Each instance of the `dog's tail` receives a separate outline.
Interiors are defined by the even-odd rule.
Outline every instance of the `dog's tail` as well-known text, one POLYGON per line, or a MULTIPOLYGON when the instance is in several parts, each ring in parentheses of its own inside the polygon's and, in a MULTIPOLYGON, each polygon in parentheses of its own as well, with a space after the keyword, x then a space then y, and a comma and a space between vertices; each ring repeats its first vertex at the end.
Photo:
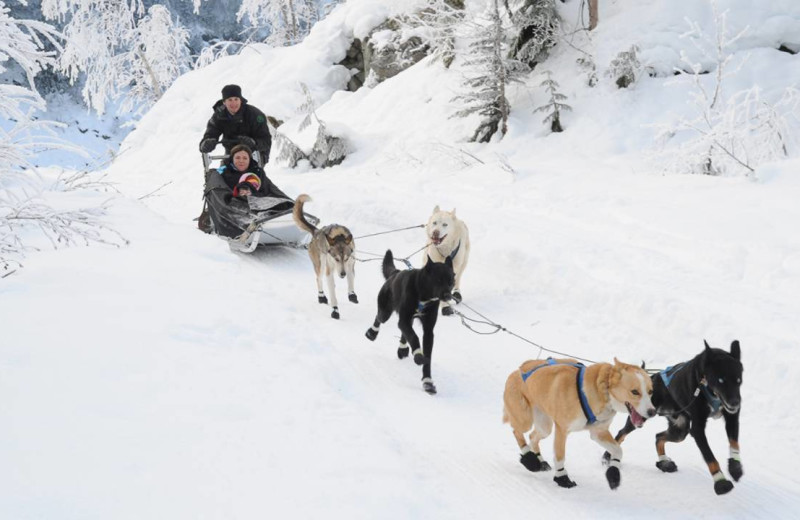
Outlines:
POLYGON ((297 197, 294 205, 292 214, 295 224, 301 229, 313 234, 317 229, 316 227, 307 221, 304 215, 303 210, 304 203, 312 200, 310 196, 306 194, 302 194, 297 197))
POLYGON ((383 260, 382 267, 382 272, 385 279, 387 279, 399 270, 394 266, 394 259, 391 250, 387 250, 383 260))

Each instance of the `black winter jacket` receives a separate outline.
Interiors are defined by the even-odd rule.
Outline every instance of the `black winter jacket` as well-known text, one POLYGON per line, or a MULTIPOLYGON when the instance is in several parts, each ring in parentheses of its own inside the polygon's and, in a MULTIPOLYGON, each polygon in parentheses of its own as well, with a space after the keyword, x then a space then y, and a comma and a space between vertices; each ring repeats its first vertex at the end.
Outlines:
POLYGON ((226 184, 233 190, 239 182, 242 175, 246 173, 253 173, 258 176, 261 181, 261 188, 253 194, 256 196, 265 196, 286 198, 290 198, 271 181, 266 175, 264 171, 256 162, 251 159, 250 164, 244 171, 237 170, 229 157, 217 170, 222 176, 226 184))
POLYGON ((271 146, 271 137, 268 127, 266 117, 262 111, 242 100, 242 106, 234 116, 229 113, 222 100, 218 100, 213 107, 214 112, 207 124, 206 130, 201 141, 209 138, 218 139, 222 136, 225 151, 229 154, 232 147, 239 142, 235 141, 238 136, 248 136, 256 141, 256 149, 262 157, 261 164, 268 163, 271 146))

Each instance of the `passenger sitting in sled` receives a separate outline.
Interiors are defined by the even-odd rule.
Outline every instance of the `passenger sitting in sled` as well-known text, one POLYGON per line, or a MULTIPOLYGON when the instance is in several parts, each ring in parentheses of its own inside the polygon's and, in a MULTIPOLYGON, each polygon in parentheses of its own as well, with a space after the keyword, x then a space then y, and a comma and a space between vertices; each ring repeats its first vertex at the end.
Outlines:
POLYGON ((240 177, 239 182, 233 189, 233 197, 239 197, 258 196, 263 195, 259 192, 261 185, 261 181, 258 176, 252 173, 245 173, 240 177))
POLYGON ((225 182, 232 189, 234 198, 245 195, 242 190, 249 187, 250 195, 290 198, 268 179, 264 171, 252 157, 252 150, 247 145, 236 145, 231 150, 230 155, 217 170, 225 182), (242 186, 242 183, 247 183, 248 187, 242 186))

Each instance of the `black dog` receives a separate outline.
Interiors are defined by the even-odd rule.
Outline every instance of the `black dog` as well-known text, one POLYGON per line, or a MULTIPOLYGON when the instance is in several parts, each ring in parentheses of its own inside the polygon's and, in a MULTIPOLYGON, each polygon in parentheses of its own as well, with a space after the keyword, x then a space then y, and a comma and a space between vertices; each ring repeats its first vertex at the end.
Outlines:
MULTIPOLYGON (((730 457, 728 461, 728 472, 737 483, 744 474, 739 454, 739 415, 741 402, 740 391, 743 371, 739 341, 732 341, 730 353, 716 348, 710 348, 706 341, 704 351, 691 360, 666 369, 651 376, 654 391, 652 401, 659 415, 668 417, 668 430, 656 434, 656 447, 659 458, 656 466, 663 471, 671 473, 677 471, 677 466, 665 453, 665 442, 681 442, 690 431, 714 479, 714 489, 717 495, 728 493, 734 485, 725 478, 706 438, 705 429, 709 417, 714 418, 724 417, 730 449, 730 457)), ((635 428, 629 418, 625 425, 614 438, 620 443, 635 428)), ((609 453, 605 452, 604 457, 608 461, 609 453)))
POLYGON ((398 358, 403 359, 409 355, 409 343, 415 363, 423 366, 423 389, 430 394, 435 394, 436 390, 431 377, 431 360, 434 336, 433 330, 437 320, 440 300, 451 300, 455 280, 452 259, 448 257, 444 263, 436 263, 429 259, 423 268, 400 271, 395 268, 392 251, 388 249, 383 260, 382 269, 385 281, 378 295, 378 310, 373 326, 366 331, 366 337, 373 342, 378 334, 380 325, 386 322, 395 311, 399 314, 398 326, 401 332, 401 343, 397 352, 398 358), (419 339, 413 328, 413 318, 419 318, 423 328, 423 344, 421 350, 419 339))

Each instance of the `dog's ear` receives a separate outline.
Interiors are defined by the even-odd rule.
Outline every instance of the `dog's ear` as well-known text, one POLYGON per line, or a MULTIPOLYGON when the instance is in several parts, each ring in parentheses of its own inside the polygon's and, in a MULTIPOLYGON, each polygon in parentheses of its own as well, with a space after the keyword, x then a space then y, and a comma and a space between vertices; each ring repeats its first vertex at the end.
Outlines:
POLYGON ((434 209, 433 208, 433 213, 436 213, 440 211, 440 209, 439 205, 436 205, 434 209))
POLYGON ((734 340, 731 345, 731 349, 730 352, 732 356, 735 359, 739 361, 741 360, 741 356, 740 345, 738 340, 734 340))
POLYGON ((334 237, 333 239, 330 235, 326 234, 325 237, 327 241, 329 246, 333 246, 335 242, 334 237))
POLYGON ((711 348, 705 339, 704 340, 705 349, 706 351, 711 350, 711 348))
POLYGON ((644 360, 643 360, 641 364, 641 368, 644 370, 646 370, 646 364, 644 360))
POLYGON ((451 210, 451 214, 454 218, 456 215, 456 208, 453 208, 452 212, 451 210))
POLYGON ((429 270, 430 268, 433 264, 434 263, 430 256, 431 255, 427 255, 427 260, 425 264, 424 269, 429 270))
POLYGON ((453 266, 453 260, 452 256, 448 255, 445 260, 445 265, 449 266, 451 269, 453 266))
POLYGON ((345 243, 348 245, 352 244, 353 238, 352 234, 348 234, 345 239, 345 243))

